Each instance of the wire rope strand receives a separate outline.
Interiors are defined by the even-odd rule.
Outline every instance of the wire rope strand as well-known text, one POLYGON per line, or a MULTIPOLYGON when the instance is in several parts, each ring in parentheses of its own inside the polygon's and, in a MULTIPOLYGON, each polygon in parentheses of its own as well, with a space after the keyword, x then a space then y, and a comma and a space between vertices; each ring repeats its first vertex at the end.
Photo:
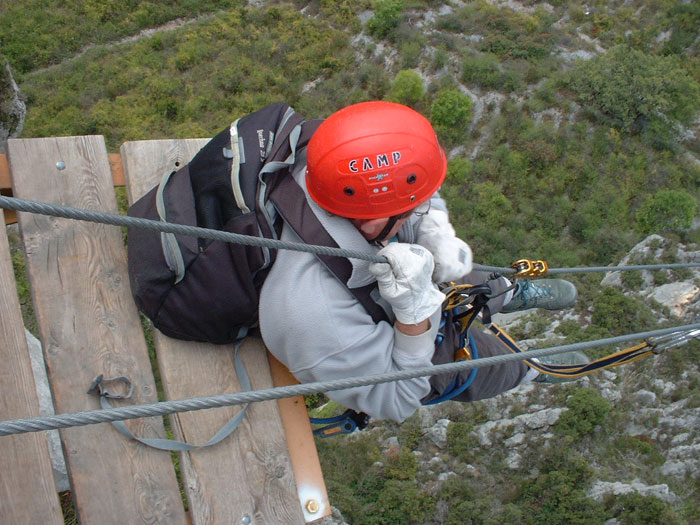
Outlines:
MULTIPOLYGON (((131 228, 139 228, 157 232, 170 233, 273 249, 285 249, 317 254, 359 259, 377 263, 388 263, 385 257, 370 253, 332 247, 290 242, 204 228, 107 213, 3 196, 0 196, 0 208, 51 216, 131 228)), ((700 263, 674 263, 668 264, 618 266, 563 268, 549 268, 547 274, 577 273, 692 268, 700 267, 700 263)), ((513 268, 473 264, 473 270, 496 272, 506 275, 513 275, 517 271, 513 268)))
POLYGON ((426 376, 437 375, 496 365, 512 361, 544 357, 573 351, 617 344, 629 341, 700 329, 700 323, 637 333, 591 341, 531 350, 522 353, 501 355, 469 361, 462 361, 363 377, 357 377, 331 381, 309 383, 252 391, 175 401, 166 401, 153 404, 82 412, 44 417, 10 420, 0 422, 0 436, 108 422, 112 421, 164 415, 181 412, 258 402, 378 384, 426 376))
POLYGON ((297 243, 240 234, 198 227, 139 218, 88 210, 9 197, 0 196, 0 207, 13 210, 84 221, 133 228, 139 228, 147 230, 209 239, 267 248, 286 249, 323 255, 328 255, 366 260, 370 262, 387 263, 387 258, 375 254, 346 249, 297 243))

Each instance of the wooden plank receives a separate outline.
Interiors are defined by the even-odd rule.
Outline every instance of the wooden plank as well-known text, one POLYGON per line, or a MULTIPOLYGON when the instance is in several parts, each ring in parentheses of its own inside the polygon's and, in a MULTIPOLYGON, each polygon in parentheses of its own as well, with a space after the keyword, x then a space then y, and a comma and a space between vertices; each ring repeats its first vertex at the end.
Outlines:
MULTIPOLYGON (((46 434, 42 432, 0 437, 0 523, 22 523, 63 524, 63 518, 55 487, 46 434)), ((5 227, 0 229, 0 295, 3 299, 0 303, 0 399, 0 420, 39 416, 39 406, 15 282, 5 227)))
MULTIPOLYGON (((181 454, 181 466, 193 524, 225 523, 292 524, 305 522, 297 497, 295 484, 277 404, 273 402, 251 404, 246 418, 233 435, 213 447, 181 454)), ((155 339, 163 387, 169 400, 240 391, 234 368, 233 347, 191 343, 170 339, 156 330, 155 339)), ((121 150, 130 202, 137 200, 160 180, 163 174, 184 164, 205 144, 207 140, 188 140, 144 141, 124 143, 121 150)), ((240 406, 177 414, 171 420, 177 437, 194 444, 202 444, 239 411, 240 406)), ((264 347, 259 339, 249 338, 242 346, 240 351, 254 389, 269 388, 272 384, 264 347)))
MULTIPOLYGON (((125 186, 125 180, 121 158, 121 154, 116 154, 108 154, 112 177, 114 186, 125 186)), ((9 167, 7 158, 7 154, 0 154, 0 190, 11 190, 11 185, 9 167)))
POLYGON ((7 158, 7 154, 0 154, 0 189, 10 189, 11 185, 9 169, 7 158))
MULTIPOLYGON (((4 224, 6 225, 13 224, 17 222, 17 213, 13 210, 4 210, 4 224)), ((12 192, 8 189, 0 189, 0 194, 4 196, 12 196, 12 192)))
MULTIPOLYGON (((316 449, 311 425, 303 395, 278 400, 278 404, 286 437, 299 497, 307 523, 330 515, 332 511, 328 497, 322 470, 316 449)), ((270 368, 274 386, 283 386, 294 385, 299 383, 284 365, 275 358, 272 354, 268 353, 270 368)))
MULTIPOLYGON (((157 392, 138 315, 129 291, 125 252, 120 229, 91 223, 20 213, 19 221, 27 256, 27 267, 49 374, 58 414, 99 408, 99 400, 85 392, 98 373, 107 377, 128 376, 135 386, 135 395, 127 404, 143 404, 157 402, 157 392)), ((61 433, 76 508, 81 524, 187 523, 170 455, 141 445, 124 437, 108 424, 66 428, 61 433)), ((11 140, 8 145, 13 191, 17 197, 115 213, 117 208, 105 145, 101 136, 11 140), (63 170, 56 169, 59 161, 66 165, 63 170)), ((166 437, 161 418, 156 417, 127 422, 137 435, 166 437)))
MULTIPOLYGON (((12 196, 9 169, 6 154, 0 154, 0 193, 4 196, 12 196)), ((12 210, 4 210, 4 224, 14 224, 17 220, 16 212, 12 210)))
POLYGON ((113 183, 114 187, 125 186, 125 179, 122 162, 120 154, 108 154, 113 183))
MULTIPOLYGON (((7 196, 13 196, 11 186, 8 162, 6 154, 0 154, 0 194, 7 196)), ((120 154, 108 154, 111 171, 113 184, 116 187, 121 186, 125 186, 125 179, 120 154)), ((11 210, 5 210, 5 224, 13 224, 17 222, 17 215, 15 211, 11 210)))

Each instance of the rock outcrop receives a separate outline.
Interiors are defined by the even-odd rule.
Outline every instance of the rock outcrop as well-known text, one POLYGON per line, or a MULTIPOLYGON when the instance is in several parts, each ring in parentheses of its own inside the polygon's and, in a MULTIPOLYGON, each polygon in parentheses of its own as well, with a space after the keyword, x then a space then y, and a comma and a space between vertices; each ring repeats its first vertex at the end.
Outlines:
POLYGON ((18 87, 13 77, 9 64, 4 58, 0 56, 0 153, 6 153, 7 139, 19 136, 22 130, 26 113, 26 107, 23 101, 18 87))

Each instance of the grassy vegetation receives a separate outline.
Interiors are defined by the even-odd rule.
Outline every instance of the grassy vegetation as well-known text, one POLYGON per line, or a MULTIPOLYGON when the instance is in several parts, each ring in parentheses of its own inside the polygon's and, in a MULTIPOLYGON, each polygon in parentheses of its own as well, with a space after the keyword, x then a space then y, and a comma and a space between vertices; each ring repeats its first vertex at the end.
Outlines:
MULTIPOLYGON (((477 263, 507 265, 521 257, 543 258, 553 267, 611 264, 649 233, 659 233, 677 243, 700 243, 700 232, 688 228, 697 213, 700 189, 700 138, 696 119, 700 105, 700 8, 697 3, 612 1, 524 3, 520 11, 478 0, 438 13, 445 3, 432 0, 321 0, 269 1, 260 9, 242 1, 67 2, 24 0, 0 4, 0 48, 13 67, 28 107, 23 137, 102 134, 113 152, 126 140, 212 136, 234 119, 274 101, 286 101, 308 118, 323 117, 345 105, 369 99, 395 100, 412 106, 432 120, 451 158, 443 191, 458 233, 472 245, 477 263), (116 44, 120 39, 180 18, 189 19, 174 30, 158 30, 137 40, 116 44), (574 61, 572 52, 583 53, 589 60, 574 61)), ((624 523, 681 523, 700 519, 696 504, 675 510, 655 497, 615 496, 601 506, 585 495, 592 480, 591 464, 634 465, 641 480, 659 466, 659 445, 622 433, 623 416, 592 390, 560 389, 557 400, 569 408, 548 448, 524 453, 524 468, 504 472, 502 453, 485 454, 472 429, 489 418, 480 404, 453 409, 444 453, 457 476, 424 491, 431 474, 420 471, 414 451, 429 451, 417 422, 410 420, 398 430, 400 449, 388 455, 382 449, 382 432, 366 433, 349 439, 317 441, 331 498, 352 523, 421 523, 438 514, 447 523, 599 523, 614 517, 624 523), (487 479, 469 475, 471 464, 487 479)), ((658 320, 651 308, 613 288, 600 288, 600 275, 574 277, 581 298, 575 313, 592 318, 589 327, 567 320, 556 329, 568 343, 653 328, 658 320)), ((678 378, 678 394, 700 406, 696 380, 681 377, 685 360, 670 356, 656 372, 678 378)), ((22 255, 12 253, 27 319, 31 318, 29 291, 22 276, 22 255)), ((546 315, 525 318, 518 336, 525 337, 547 326, 546 315)), ((631 291, 644 284, 641 274, 625 274, 623 284, 631 291)), ((654 272, 655 285, 689 276, 676 273, 654 272)), ((688 501, 697 500, 700 488, 695 482, 684 488, 688 501)), ((309 399, 314 408, 326 399, 309 399)), ((664 249, 671 263, 673 249, 664 249)))
POLYGON ((71 57, 90 44, 105 44, 136 33, 141 30, 158 26, 179 18, 192 18, 202 14, 241 7, 246 4, 240 0, 187 0, 179 2, 164 0, 141 1, 129 0, 122 1, 106 0, 67 1, 51 0, 24 0, 17 2, 3 2, 0 6, 0 47, 18 73, 27 73, 71 57))
POLYGON ((233 115, 245 114, 275 101, 286 100, 301 111, 318 112, 317 108, 310 106, 300 97, 304 84, 333 72, 348 69, 352 63, 347 47, 347 34, 305 17, 289 5, 264 10, 242 9, 231 10, 178 30, 158 33, 149 38, 113 49, 97 48, 64 66, 30 78, 21 86, 29 107, 25 136, 101 134, 105 136, 109 148, 115 151, 126 140, 152 138, 210 136, 227 124, 233 115), (269 35, 279 35, 279 39, 272 40, 269 35))

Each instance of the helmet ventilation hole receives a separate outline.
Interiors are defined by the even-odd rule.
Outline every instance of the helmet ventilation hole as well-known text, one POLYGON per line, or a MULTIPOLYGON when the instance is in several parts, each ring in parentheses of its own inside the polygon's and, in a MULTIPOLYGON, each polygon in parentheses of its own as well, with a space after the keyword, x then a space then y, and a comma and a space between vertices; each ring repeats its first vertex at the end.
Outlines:
POLYGON ((344 193, 348 196, 352 196, 355 194, 355 190, 351 187, 345 187, 344 189, 344 193))

